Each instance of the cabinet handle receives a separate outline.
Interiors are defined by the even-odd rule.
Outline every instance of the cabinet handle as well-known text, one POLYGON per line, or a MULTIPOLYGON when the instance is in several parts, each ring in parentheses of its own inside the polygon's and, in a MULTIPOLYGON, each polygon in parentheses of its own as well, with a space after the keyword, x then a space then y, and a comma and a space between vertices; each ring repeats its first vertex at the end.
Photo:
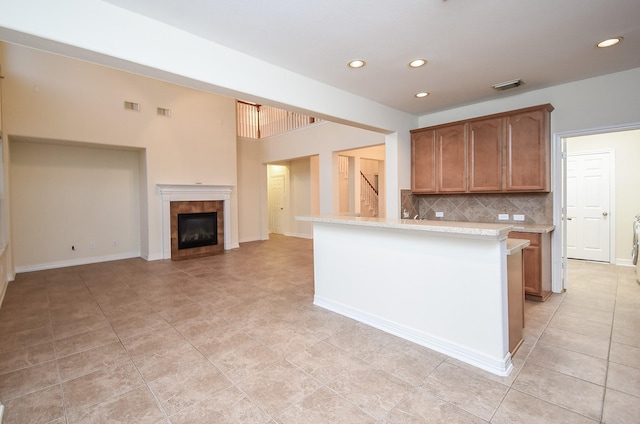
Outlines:
POLYGON ((607 215, 608 217, 608 212, 603 212, 602 215, 606 217, 607 215))

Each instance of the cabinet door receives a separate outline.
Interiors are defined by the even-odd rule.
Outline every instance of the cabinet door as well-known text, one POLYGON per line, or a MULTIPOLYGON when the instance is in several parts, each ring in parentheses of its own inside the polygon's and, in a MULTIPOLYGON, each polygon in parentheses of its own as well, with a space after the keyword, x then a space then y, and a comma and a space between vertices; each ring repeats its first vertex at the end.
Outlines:
POLYGON ((436 173, 435 164, 436 155, 435 130, 426 130, 412 133, 411 137, 412 143, 412 161, 411 165, 412 175, 412 192, 417 193, 436 193, 436 173))
POLYGON ((541 252, 539 246, 529 246, 523 249, 523 275, 525 291, 526 294, 531 294, 536 296, 540 296, 542 291, 541 282, 541 252))
POLYGON ((481 192, 498 191, 502 190, 502 175, 503 119, 501 118, 490 119, 470 122, 468 128, 468 143, 469 152, 468 157, 469 179, 469 192, 481 192))
POLYGON ((549 191, 549 126, 548 122, 549 112, 546 108, 506 116, 507 134, 507 166, 506 191, 549 191))
POLYGON ((437 190, 440 192, 466 192, 467 188, 466 155, 466 140, 465 133, 466 125, 463 123, 441 128, 436 131, 437 147, 436 145, 437 190))

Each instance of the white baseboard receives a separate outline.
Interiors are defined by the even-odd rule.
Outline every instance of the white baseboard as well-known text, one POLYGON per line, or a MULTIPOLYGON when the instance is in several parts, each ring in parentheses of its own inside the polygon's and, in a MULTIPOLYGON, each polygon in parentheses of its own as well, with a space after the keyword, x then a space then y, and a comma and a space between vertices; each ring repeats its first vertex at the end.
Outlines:
POLYGON ((495 359, 452 342, 423 333, 398 323, 384 319, 330 300, 314 295, 314 304, 321 307, 348 317, 360 322, 428 348, 500 376, 508 376, 513 368, 509 351, 504 358, 499 360, 495 359))
POLYGON ((632 267, 634 266, 631 259, 627 259, 617 258, 616 259, 615 265, 632 267))
POLYGON ((15 273, 17 274, 25 272, 29 272, 60 268, 83 265, 127 259, 136 258, 140 257, 140 252, 126 252, 121 254, 102 256, 81 258, 68 261, 62 261, 40 264, 36 264, 21 266, 16 266, 15 273))
POLYGON ((285 232, 284 236, 296 237, 298 238, 313 239, 313 235, 312 234, 302 233, 297 233, 285 232))

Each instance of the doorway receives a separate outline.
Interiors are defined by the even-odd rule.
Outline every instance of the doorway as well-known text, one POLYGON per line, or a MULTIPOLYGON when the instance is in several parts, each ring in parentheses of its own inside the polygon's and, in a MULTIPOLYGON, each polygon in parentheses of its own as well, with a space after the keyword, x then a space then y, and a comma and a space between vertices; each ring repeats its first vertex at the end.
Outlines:
POLYGON ((269 176, 268 202, 269 204, 269 233, 284 234, 283 219, 285 204, 285 177, 284 173, 277 173, 269 176))
POLYGON ((610 172, 613 167, 614 152, 610 151, 596 152, 571 153, 567 154, 567 173, 566 177, 567 193, 566 213, 567 239, 567 258, 572 259, 579 259, 603 262, 610 262, 610 231, 612 222, 615 218, 611 211, 611 186, 614 182, 610 172))
POLYGON ((555 168, 556 181, 554 193, 554 221, 556 229, 553 239, 553 253, 553 271, 552 288, 555 293, 568 288, 567 273, 568 227, 569 227, 567 203, 568 183, 567 172, 568 165, 567 161, 570 154, 581 153, 613 152, 610 158, 610 171, 611 181, 609 220, 609 262, 616 265, 631 266, 632 233, 630 229, 635 215, 640 212, 640 196, 638 196, 637 183, 640 179, 640 169, 637 165, 637 160, 640 155, 640 123, 619 126, 554 134, 555 168))

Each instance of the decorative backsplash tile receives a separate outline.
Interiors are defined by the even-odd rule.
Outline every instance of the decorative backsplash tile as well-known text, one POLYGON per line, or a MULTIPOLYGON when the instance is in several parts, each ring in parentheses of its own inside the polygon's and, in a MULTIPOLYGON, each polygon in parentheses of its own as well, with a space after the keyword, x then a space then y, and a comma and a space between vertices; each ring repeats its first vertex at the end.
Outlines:
POLYGON ((553 193, 529 193, 495 194, 423 195, 413 195, 410 190, 401 190, 401 218, 404 212, 412 220, 416 215, 418 219, 471 222, 487 222, 516 223, 513 218, 513 214, 520 214, 525 216, 525 220, 516 222, 522 224, 551 224, 553 220, 553 193), (509 214, 509 221, 503 221, 498 220, 498 214, 509 214), (436 212, 443 212, 444 218, 436 217, 436 212))

